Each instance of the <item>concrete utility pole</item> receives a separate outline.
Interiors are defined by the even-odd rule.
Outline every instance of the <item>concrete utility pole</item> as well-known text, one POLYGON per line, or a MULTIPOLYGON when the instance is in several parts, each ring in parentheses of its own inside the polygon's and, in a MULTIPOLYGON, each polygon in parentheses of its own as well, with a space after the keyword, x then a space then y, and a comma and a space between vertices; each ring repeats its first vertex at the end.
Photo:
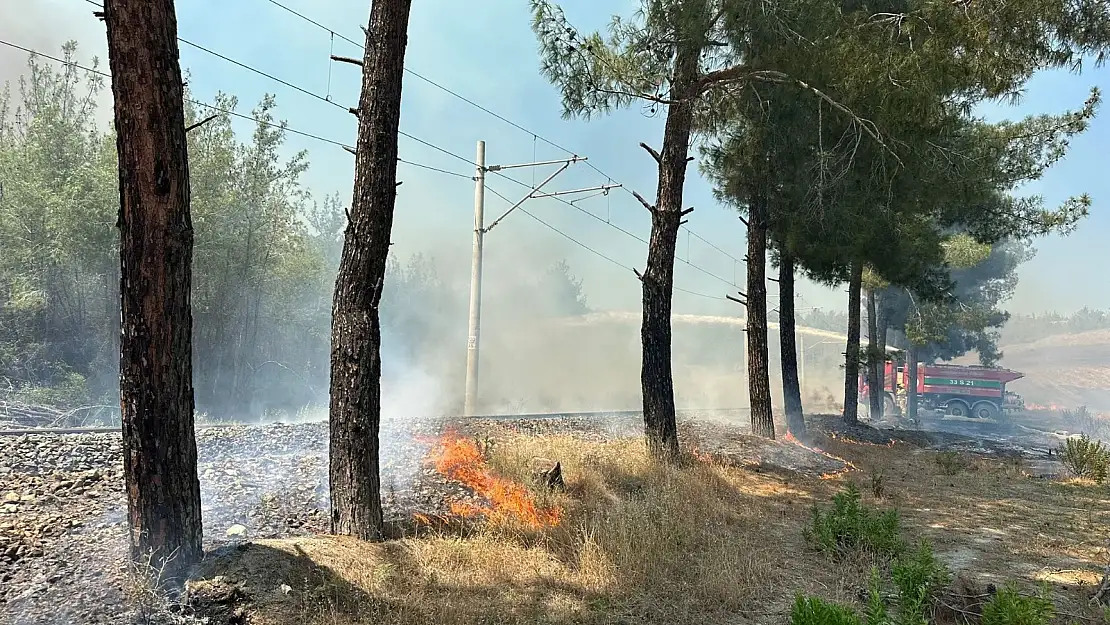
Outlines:
POLYGON ((479 350, 478 346, 480 330, 481 292, 484 228, 485 162, 485 142, 480 139, 477 143, 474 202, 474 227, 469 312, 465 399, 464 414, 470 416, 474 414, 477 397, 478 369, 479 365, 479 350))
POLYGON ((596 191, 606 193, 611 189, 621 187, 621 184, 610 184, 571 190, 540 193, 540 189, 576 162, 587 161, 587 157, 574 156, 564 159, 518 164, 485 166, 485 141, 477 141, 475 184, 474 230, 470 296, 464 410, 465 416, 475 416, 478 406, 481 298, 484 238, 489 232, 511 213, 530 199, 547 198, 596 191), (562 165, 558 169, 530 190, 528 194, 488 225, 484 225, 485 176, 487 172, 496 172, 508 169, 538 167, 547 165, 562 165))

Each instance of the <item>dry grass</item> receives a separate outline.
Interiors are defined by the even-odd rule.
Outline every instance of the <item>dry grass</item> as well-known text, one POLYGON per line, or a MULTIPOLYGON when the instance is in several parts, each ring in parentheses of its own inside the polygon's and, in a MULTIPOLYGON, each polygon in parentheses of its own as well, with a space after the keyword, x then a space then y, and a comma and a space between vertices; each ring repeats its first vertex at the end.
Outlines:
POLYGON ((910 537, 927 537, 955 570, 986 581, 1050 582, 1065 613, 1085 611, 1085 594, 1106 561, 1105 545, 1108 504, 1103 490, 1081 483, 1053 483, 1024 476, 1020 463, 969 458, 956 469, 938 464, 935 455, 901 445, 891 448, 826 440, 822 447, 853 462, 861 470, 833 480, 755 472, 735 467, 735 463, 688 459, 679 467, 660 467, 648 461, 639 442, 588 443, 571 437, 527 437, 515 434, 498 437, 491 447, 491 466, 501 475, 527 481, 528 461, 537 455, 562 461, 569 492, 542 496, 545 504, 562 506, 566 513, 560 526, 539 530, 504 526, 375 544, 334 537, 262 542, 209 563, 207 572, 246 582, 253 622, 274 625, 322 623, 734 623, 783 622, 797 591, 845 602, 855 601, 872 561, 832 563, 809 549, 801 536, 813 503, 826 501, 848 478, 859 484, 867 504, 899 507, 910 537), (882 474, 881 501, 873 497, 871 475, 882 474))

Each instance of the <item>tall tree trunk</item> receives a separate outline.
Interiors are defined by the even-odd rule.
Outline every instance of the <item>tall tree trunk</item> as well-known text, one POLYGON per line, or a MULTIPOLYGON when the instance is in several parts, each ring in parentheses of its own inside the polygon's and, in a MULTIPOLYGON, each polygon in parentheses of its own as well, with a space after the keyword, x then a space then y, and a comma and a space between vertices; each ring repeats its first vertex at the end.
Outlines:
POLYGON ((692 94, 698 71, 699 49, 682 46, 676 59, 670 97, 677 102, 669 105, 661 152, 657 153, 646 147, 658 163, 658 180, 656 204, 649 207, 652 223, 645 270, 641 277, 643 310, 641 331, 642 349, 641 385, 646 439, 651 453, 659 459, 670 460, 677 457, 679 448, 677 434, 671 355, 671 321, 675 251, 682 215, 682 199, 693 118, 692 94))
POLYGON ((747 360, 751 427, 754 435, 775 439, 775 432, 770 395, 766 291, 766 254, 768 223, 768 211, 767 200, 761 189, 751 194, 748 213, 747 258, 747 351, 747 360))
POLYGON ((330 427, 330 455, 331 531, 336 534, 352 535, 365 540, 381 539, 383 523, 380 494, 379 455, 381 340, 379 309, 395 208, 399 123, 404 59, 411 0, 372 0, 364 54, 362 88, 358 112, 359 124, 353 198, 334 295, 331 346, 330 427))
POLYGON ((875 289, 867 289, 866 296, 868 325, 867 378, 870 419, 875 422, 882 420, 885 391, 884 389, 885 383, 883 372, 885 368, 884 354, 879 344, 879 323, 875 289))
MULTIPOLYGON (((887 355, 888 336, 891 312, 890 305, 890 291, 888 287, 876 294, 877 302, 876 308, 877 324, 877 341, 878 353, 883 355, 884 359, 883 369, 884 386, 889 383, 885 380, 885 359, 887 355)), ((889 381, 892 395, 896 401, 898 397, 897 388, 897 367, 892 365, 892 373, 893 379, 889 381)), ((882 413, 885 417, 885 403, 882 413)))
POLYGON ((908 378, 906 386, 907 400, 907 416, 912 422, 917 423, 918 417, 918 396, 917 392, 918 364, 917 346, 910 341, 906 353, 906 363, 905 365, 908 378))
POLYGON ((858 423, 859 366, 861 306, 860 304, 863 264, 857 261, 852 264, 848 295, 848 322, 845 355, 845 370, 844 387, 843 418, 847 423, 858 423))
POLYGON ((121 204, 119 213, 121 277, 120 391, 125 482, 127 492, 131 553, 134 558, 151 557, 155 566, 165 565, 167 583, 202 557, 201 505, 194 426, 191 338, 192 326, 190 297, 193 241, 183 95, 173 0, 106 0, 104 5, 115 114, 121 204))
POLYGON ((780 361, 787 432, 798 438, 804 437, 806 433, 799 377, 796 338, 794 296, 795 298, 794 269, 794 259, 785 250, 781 250, 779 269, 779 315, 780 361))

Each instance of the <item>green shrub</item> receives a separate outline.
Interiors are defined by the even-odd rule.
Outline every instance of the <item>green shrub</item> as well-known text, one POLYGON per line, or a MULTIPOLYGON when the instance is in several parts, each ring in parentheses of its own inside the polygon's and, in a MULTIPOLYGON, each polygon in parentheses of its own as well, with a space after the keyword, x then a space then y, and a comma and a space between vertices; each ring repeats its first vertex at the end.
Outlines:
POLYGON ((1103 446, 1101 442, 1093 441, 1085 433, 1076 438, 1070 438, 1057 450, 1064 465, 1075 477, 1094 480, 1099 483, 1105 482, 1110 464, 1110 450, 1103 446))
POLYGON ((966 456, 954 451, 943 451, 936 455, 935 460, 944 475, 956 475, 968 469, 972 466, 971 462, 966 456))
POLYGON ((862 505, 858 488, 850 483, 846 490, 834 495, 831 509, 823 510, 819 507, 814 506, 812 525, 804 530, 805 538, 816 548, 827 553, 839 555, 854 551, 865 551, 890 558, 902 552, 904 544, 900 536, 900 520, 896 510, 875 511, 867 509, 862 505))
POLYGON ((78 373, 71 371, 66 371, 59 374, 53 384, 49 386, 27 386, 20 389, 15 393, 15 399, 28 404, 56 407, 71 408, 86 404, 91 401, 91 395, 88 383, 85 377, 78 373))
POLYGON ((1074 410, 1064 409, 1061 414, 1064 422, 1070 426, 1078 428, 1079 432, 1098 439, 1110 439, 1110 420, 1090 411, 1084 404, 1074 410))
POLYGON ((868 593, 868 598, 865 615, 866 619, 866 625, 888 625, 890 621, 884 600, 881 593, 882 587, 882 581, 878 569, 872 566, 869 582, 868 593))
POLYGON ((1021 595, 1014 586, 1008 585, 999 589, 983 607, 981 625, 1048 625, 1056 614, 1053 603, 1049 599, 1042 597, 1021 595))
POLYGON ((860 618, 849 608, 814 597, 799 595, 796 600, 791 612, 790 625, 864 625, 860 618))
POLYGON ((899 623, 906 625, 927 624, 938 594, 948 586, 951 580, 949 570, 937 560, 931 546, 923 540, 914 550, 898 558, 891 570, 891 577, 897 592, 899 623))
MULTIPOLYGON (((937 560, 929 544, 921 541, 916 548, 898 557, 890 570, 890 581, 894 587, 893 602, 895 609, 889 612, 882 595, 883 581, 877 568, 872 568, 865 611, 863 619, 851 608, 822 600, 816 597, 798 596, 791 612, 790 625, 930 625, 934 623, 934 609, 938 599, 951 582, 951 575, 947 568, 937 560)), ((996 592, 984 606, 979 625, 1048 625, 1056 615, 1053 603, 1045 597, 1021 595, 1013 585, 1007 585, 996 592)))

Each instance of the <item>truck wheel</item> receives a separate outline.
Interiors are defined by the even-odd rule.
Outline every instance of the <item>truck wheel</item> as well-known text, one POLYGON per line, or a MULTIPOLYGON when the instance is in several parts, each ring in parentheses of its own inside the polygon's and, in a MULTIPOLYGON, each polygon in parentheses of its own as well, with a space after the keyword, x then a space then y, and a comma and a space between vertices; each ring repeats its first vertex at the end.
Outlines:
POLYGON ((975 418, 987 420, 997 419, 1000 414, 1000 412, 997 406, 991 402, 987 401, 981 401, 974 404, 972 413, 975 418))
POLYGON ((949 416, 964 417, 968 417, 971 411, 967 403, 961 400, 952 400, 947 403, 946 412, 949 416))

